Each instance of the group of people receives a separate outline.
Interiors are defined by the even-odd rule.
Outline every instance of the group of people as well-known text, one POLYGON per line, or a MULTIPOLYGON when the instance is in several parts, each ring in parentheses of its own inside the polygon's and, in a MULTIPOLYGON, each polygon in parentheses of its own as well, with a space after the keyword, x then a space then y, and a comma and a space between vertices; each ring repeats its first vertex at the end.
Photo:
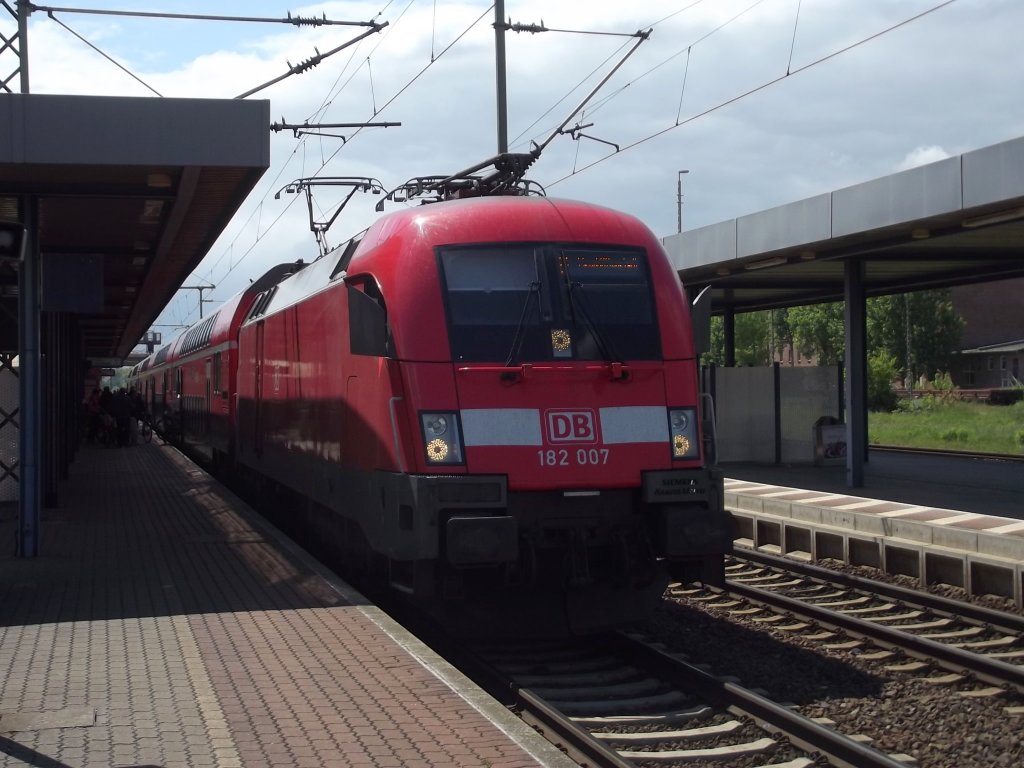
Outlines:
POLYGON ((147 410, 141 394, 133 388, 127 390, 118 388, 113 393, 108 385, 101 390, 96 387, 85 402, 86 418, 86 437, 91 442, 109 442, 121 446, 128 446, 136 441, 138 429, 138 422, 146 417, 147 410))

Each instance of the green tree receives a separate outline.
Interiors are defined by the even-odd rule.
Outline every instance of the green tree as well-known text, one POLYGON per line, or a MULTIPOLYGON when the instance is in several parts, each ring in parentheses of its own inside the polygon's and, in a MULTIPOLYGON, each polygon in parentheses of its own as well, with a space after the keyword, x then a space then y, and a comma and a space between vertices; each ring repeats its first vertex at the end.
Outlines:
MULTIPOLYGON (((735 318, 735 353, 737 365, 752 366, 761 366, 768 365, 772 362, 770 323, 770 311, 762 311, 737 314, 735 318)), ((725 365, 725 343, 724 322, 721 317, 715 315, 712 319, 711 332, 711 350, 702 359, 703 364, 725 365)))
POLYGON ((959 345, 964 322, 953 307, 950 290, 942 289, 879 297, 869 300, 867 306, 867 320, 869 347, 872 351, 884 351, 895 359, 906 376, 916 377, 922 374, 931 379, 937 371, 948 369, 953 353, 959 345), (906 354, 909 335, 910 357, 906 354))
POLYGON ((892 383, 899 378, 900 368, 895 358, 884 351, 876 351, 869 353, 867 361, 868 386, 867 403, 869 409, 879 411, 893 411, 896 407, 898 399, 892 383))
MULTIPOLYGON (((866 306, 867 344, 869 355, 884 353, 895 361, 898 373, 907 366, 907 341, 909 328, 912 376, 924 373, 930 380, 939 370, 947 370, 953 353, 958 348, 964 321, 953 309, 950 290, 931 290, 912 293, 871 298, 866 306)), ((773 352, 781 350, 788 342, 804 357, 813 357, 820 364, 842 363, 845 354, 844 307, 842 301, 775 310, 740 314, 736 316, 736 364, 741 365, 769 365, 773 359, 773 352)), ((712 350, 703 362, 724 365, 724 329, 721 316, 712 318, 712 350)))
POLYGON ((843 306, 842 302, 838 302, 788 308, 787 319, 794 348, 805 357, 815 357, 820 365, 833 364, 843 360, 845 346, 844 341, 844 327, 843 306))

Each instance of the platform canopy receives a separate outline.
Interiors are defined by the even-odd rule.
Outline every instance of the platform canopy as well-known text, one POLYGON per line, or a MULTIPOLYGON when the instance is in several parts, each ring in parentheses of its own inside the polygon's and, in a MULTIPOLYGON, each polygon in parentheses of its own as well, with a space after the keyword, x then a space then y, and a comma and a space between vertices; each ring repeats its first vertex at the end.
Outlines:
MULTIPOLYGON (((19 219, 35 200, 38 224, 36 250, 41 261, 43 311, 72 312, 77 318, 86 356, 98 365, 122 363, 212 245, 269 165, 269 101, 0 94, 0 219, 19 219)), ((16 316, 17 277, 9 266, 0 268, 0 296, 12 315, 16 316)))
POLYGON ((664 243, 691 296, 710 286, 713 313, 753 311, 843 299, 845 262, 852 259, 862 262, 865 295, 875 296, 1024 276, 1024 141, 1023 137, 817 196, 668 237, 664 243))

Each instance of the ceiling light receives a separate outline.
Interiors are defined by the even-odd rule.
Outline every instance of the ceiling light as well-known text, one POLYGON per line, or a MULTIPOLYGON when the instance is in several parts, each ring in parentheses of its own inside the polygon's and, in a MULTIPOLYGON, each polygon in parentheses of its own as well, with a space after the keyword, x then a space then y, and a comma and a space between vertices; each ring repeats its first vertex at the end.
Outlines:
POLYGON ((720 266, 715 269, 715 273, 719 275, 726 276, 730 274, 729 268, 724 266, 720 266))
POLYGON ((786 258, 781 256, 777 256, 759 261, 752 262, 744 264, 744 269, 749 270, 757 270, 781 265, 786 263, 786 258))
POLYGON ((132 266, 144 266, 147 262, 147 258, 144 256, 137 256, 132 259, 132 266))
POLYGON ((963 227, 970 228, 979 227, 1016 220, 1024 217, 1024 206, 1019 208, 1011 209, 986 215, 965 219, 962 223, 963 227))
POLYGON ((918 240, 930 238, 930 231, 926 228, 916 228, 911 231, 911 237, 918 240))
POLYGON ((134 294, 136 291, 136 286, 132 285, 127 285, 129 286, 125 286, 125 292, 129 294, 134 294))
POLYGON ((814 260, 816 257, 816 253, 812 250, 804 250, 799 255, 800 259, 806 261, 814 260))
POLYGON ((151 173, 147 175, 147 186, 151 188, 158 188, 163 189, 172 187, 173 181, 170 175, 166 173, 151 173))
POLYGON ((164 200, 145 200, 143 204, 143 210, 139 220, 141 224, 151 224, 158 223, 163 212, 164 204, 164 200))

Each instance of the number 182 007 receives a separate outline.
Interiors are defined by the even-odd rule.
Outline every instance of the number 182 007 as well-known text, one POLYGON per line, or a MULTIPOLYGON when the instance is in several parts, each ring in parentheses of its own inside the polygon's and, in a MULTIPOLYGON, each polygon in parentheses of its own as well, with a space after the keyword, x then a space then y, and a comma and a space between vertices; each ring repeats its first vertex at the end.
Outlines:
POLYGON ((540 466, 600 465, 604 465, 608 463, 610 451, 606 448, 582 448, 574 449, 550 449, 537 451, 540 466))

